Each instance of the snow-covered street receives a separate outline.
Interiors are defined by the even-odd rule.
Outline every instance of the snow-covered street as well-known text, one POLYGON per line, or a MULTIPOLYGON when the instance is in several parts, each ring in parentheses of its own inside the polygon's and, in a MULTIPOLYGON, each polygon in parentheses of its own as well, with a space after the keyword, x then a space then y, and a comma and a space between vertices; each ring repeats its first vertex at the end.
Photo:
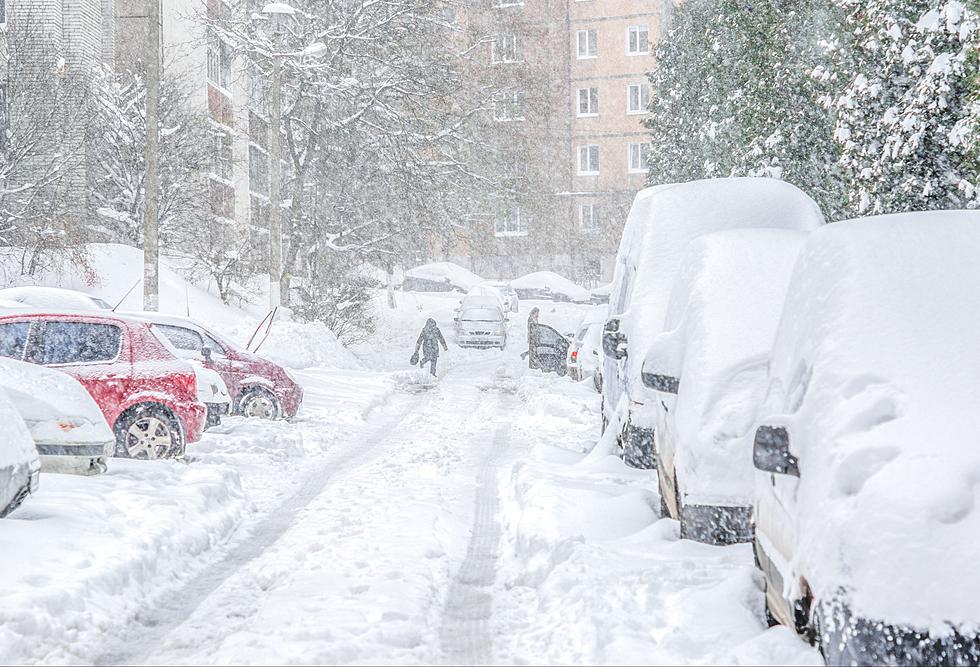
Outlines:
MULTIPOLYGON (((4 603, 0 611, 0 662, 12 663, 531 663, 819 662, 818 656, 784 628, 765 631, 761 591, 749 546, 712 547, 679 540, 676 521, 659 519, 655 474, 626 468, 617 457, 590 451, 598 438, 599 399, 589 380, 580 383, 526 369, 519 356, 524 344, 520 316, 509 323, 514 342, 504 351, 450 350, 435 384, 404 363, 423 310, 451 330, 452 298, 405 294, 378 337, 388 341, 379 354, 374 341, 359 351, 371 369, 314 368, 295 373, 307 392, 302 413, 291 423, 228 418, 189 451, 186 462, 113 461, 108 474, 94 480, 47 474, 43 494, 11 515, 0 541, 4 603)), ((541 303, 544 317, 562 327, 579 317, 584 307, 541 303)))

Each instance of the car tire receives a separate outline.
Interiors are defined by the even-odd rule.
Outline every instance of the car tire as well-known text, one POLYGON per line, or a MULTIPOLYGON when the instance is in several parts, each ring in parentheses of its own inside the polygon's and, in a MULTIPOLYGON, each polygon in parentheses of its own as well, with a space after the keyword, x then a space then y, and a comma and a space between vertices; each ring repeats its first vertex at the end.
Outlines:
POLYGON ((116 457, 143 460, 152 460, 178 457, 184 454, 186 443, 184 432, 179 420, 166 407, 155 404, 143 404, 128 409, 117 419, 113 430, 116 437, 116 457))
POLYGON ((244 391, 238 399, 236 413, 242 416, 273 420, 281 419, 283 412, 282 407, 273 393, 262 387, 253 387, 244 391))

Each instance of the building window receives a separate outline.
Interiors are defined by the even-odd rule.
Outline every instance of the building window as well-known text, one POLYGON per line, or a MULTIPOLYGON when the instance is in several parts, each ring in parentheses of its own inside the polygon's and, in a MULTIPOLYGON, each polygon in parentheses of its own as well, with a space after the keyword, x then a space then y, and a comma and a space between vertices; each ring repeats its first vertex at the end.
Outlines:
POLYGON ((582 117, 597 116, 599 112, 598 101, 598 88, 594 87, 578 89, 577 94, 577 116, 582 117))
POLYGON ((494 120, 502 122, 517 121, 524 121, 524 92, 501 92, 494 95, 493 104, 493 116, 494 120))
POLYGON ((222 129, 215 129, 212 134, 211 171, 214 176, 224 181, 231 181, 232 177, 232 142, 230 134, 222 129))
POLYGON ((600 230, 600 212, 599 205, 595 203, 580 204, 580 229, 586 233, 594 233, 600 230))
POLYGON ((599 174, 599 145, 579 146, 578 175, 595 175, 599 174))
POLYGON ((647 170, 647 163, 649 156, 650 144, 646 143, 630 143, 628 153, 628 168, 630 173, 645 173, 647 170))
POLYGON ((249 109, 263 117, 269 117, 269 104, 271 96, 269 77, 264 75, 258 65, 254 62, 249 62, 246 69, 247 100, 249 109))
POLYGON ((597 57, 597 29, 577 30, 577 59, 593 58, 597 57))
POLYGON ((627 112, 631 114, 639 114, 647 112, 650 104, 649 93, 649 84, 631 84, 627 86, 627 112))
POLYGON ((492 62, 496 64, 499 63, 515 63, 520 61, 520 47, 517 35, 499 35, 493 40, 492 47, 492 62))
POLYGON ((232 48, 211 31, 207 38, 207 73, 208 81, 221 88, 226 89, 230 87, 232 75, 232 48))
POLYGON ((249 187, 251 192, 264 196, 269 196, 269 157, 267 152, 256 144, 252 143, 249 147, 249 187))
POLYGON ((628 31, 628 42, 627 55, 645 55, 649 54, 649 28, 645 25, 639 25, 635 26, 629 26, 628 31))
POLYGON ((528 232, 526 215, 519 206, 499 211, 496 215, 494 221, 494 232, 496 237, 515 236, 526 236, 528 232))
POLYGON ((6 0, 0 0, 0 24, 6 24, 6 0))

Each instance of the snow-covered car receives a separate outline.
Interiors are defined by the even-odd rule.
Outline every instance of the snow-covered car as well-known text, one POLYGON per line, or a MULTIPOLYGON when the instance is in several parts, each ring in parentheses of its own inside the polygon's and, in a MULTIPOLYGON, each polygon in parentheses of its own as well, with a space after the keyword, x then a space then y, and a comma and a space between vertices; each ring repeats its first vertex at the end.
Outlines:
POLYGON ((163 335, 173 347, 177 356, 188 361, 197 361, 220 375, 231 398, 231 410, 233 414, 269 419, 294 418, 303 402, 303 390, 286 368, 257 355, 190 318, 151 312, 140 312, 133 315, 151 323, 154 332, 163 335))
POLYGON ((797 260, 771 356, 768 392, 757 415, 753 454, 756 473, 755 551, 766 582, 766 606, 771 617, 815 641, 829 664, 977 664, 980 660, 980 576, 980 507, 976 501, 980 467, 980 417, 975 392, 980 374, 980 319, 976 304, 980 288, 980 211, 948 211, 894 215, 836 223, 810 235, 797 260))
POLYGON ((597 392, 601 390, 601 375, 597 374, 601 365, 601 345, 602 329, 609 308, 603 304, 590 309, 579 326, 568 348, 568 356, 566 362, 569 378, 578 381, 592 377, 595 383, 597 392))
POLYGON ((792 230, 746 229, 707 234, 689 244, 672 291, 664 325, 666 332, 653 341, 643 366, 644 385, 658 393, 656 426, 654 434, 662 513, 680 521, 680 537, 716 544, 748 542, 752 539, 753 474, 750 436, 757 408, 766 391, 768 361, 793 267, 806 234, 792 230))
POLYGON ((107 462, 114 454, 115 438, 99 407, 85 388, 74 378, 61 371, 0 357, 0 390, 14 406, 27 426, 41 460, 44 473, 65 473, 89 475, 99 474, 107 470, 107 462))
POLYGON ((653 439, 656 417, 656 397, 641 383, 642 364, 651 342, 662 333, 671 288, 687 245, 699 236, 713 232, 744 228, 770 228, 809 231, 822 226, 824 219, 816 203, 798 188, 786 182, 765 178, 725 178, 651 187, 637 194, 627 220, 615 263, 608 317, 603 334, 602 411, 603 427, 615 424, 624 460, 633 467, 652 468, 656 465, 653 439))
POLYGON ((464 298, 460 302, 460 308, 465 299, 476 298, 490 299, 494 300, 502 311, 506 313, 510 312, 507 301, 499 290, 494 286, 487 283, 482 283, 475 286, 469 290, 464 298))
POLYGON ((608 304, 610 297, 612 285, 610 283, 591 290, 591 301, 595 304, 608 304))
POLYGON ((537 299, 581 303, 591 303, 591 296, 589 291, 566 278, 556 273, 549 271, 539 271, 525 275, 510 282, 511 286, 522 299, 537 299))
POLYGON ((462 300, 459 311, 454 319, 455 339, 457 344, 461 347, 469 347, 484 348, 497 347, 502 350, 506 347, 507 339, 507 320, 500 303, 496 297, 475 296, 468 296, 462 300))
POLYGON ((101 298, 79 291, 61 288, 38 286, 24 286, 0 289, 0 300, 18 303, 37 309, 67 311, 112 310, 112 306, 101 298))
POLYGON ((0 518, 4 517, 21 505, 28 495, 37 491, 39 484, 41 465, 38 453, 28 428, 15 407, 4 392, 0 392, 0 421, 3 425, 0 429, 0 518))
POLYGON ((485 280, 465 268, 451 262, 436 262, 415 267, 405 271, 401 289, 406 291, 429 292, 445 292, 458 291, 465 294, 471 289, 485 280))
POLYGON ((231 398, 227 386, 220 374, 213 370, 205 367, 204 363, 195 359, 188 359, 196 374, 198 398, 199 402, 204 403, 207 408, 207 414, 205 429, 220 425, 221 417, 227 415, 231 412, 231 398))
POLYGON ((519 312, 519 296, 517 292, 509 283, 498 281, 488 281, 487 284, 496 289, 504 301, 505 310, 509 312, 515 313, 519 312))

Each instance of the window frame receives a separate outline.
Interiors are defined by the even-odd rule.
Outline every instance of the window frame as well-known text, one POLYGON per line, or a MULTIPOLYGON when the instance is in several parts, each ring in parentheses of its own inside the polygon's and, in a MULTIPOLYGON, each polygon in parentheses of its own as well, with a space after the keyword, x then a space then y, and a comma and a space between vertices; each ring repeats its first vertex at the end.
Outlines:
POLYGON ((491 63, 495 65, 502 64, 513 64, 522 62, 521 57, 521 50, 519 42, 519 35, 512 33, 501 34, 495 35, 491 43, 491 63), (501 45, 505 45, 509 39, 512 47, 512 54, 508 54, 506 49, 501 48, 501 45), (507 55, 512 55, 512 59, 508 59, 507 55))
POLYGON ((528 236, 528 222, 527 217, 522 207, 517 205, 498 210, 494 216, 494 236, 498 238, 517 237, 523 237, 528 236), (512 221, 517 221, 513 229, 510 228, 512 221), (510 214, 505 220, 503 217, 505 213, 510 214), (499 226, 503 219, 503 229, 499 226))
POLYGON ((581 232, 588 234, 595 234, 600 231, 601 221, 601 216, 598 202, 585 202, 579 204, 579 228, 581 232), (586 209, 589 212, 588 219, 589 224, 586 224, 586 209))
POLYGON ((499 91, 494 95, 493 102, 492 118, 498 122, 519 122, 527 120, 524 114, 525 95, 522 91, 499 91))
POLYGON ((627 107, 626 115, 641 115, 649 113, 650 95, 650 88, 649 84, 641 83, 631 83, 626 86, 627 107), (639 109, 631 109, 632 97, 632 91, 635 87, 638 91, 638 95, 639 109), (646 97, 646 104, 644 104, 644 97, 646 97))
POLYGON ((580 118, 599 117, 599 90, 597 86, 590 86, 583 88, 578 88, 576 92, 576 117, 580 118), (582 112, 583 93, 586 94, 585 100, 588 111, 582 112))
POLYGON ((633 174, 644 174, 648 173, 648 169, 645 165, 644 152, 644 147, 646 147, 646 158, 649 159, 650 144, 646 142, 630 142, 627 147, 627 165, 628 173, 633 174), (633 167, 634 147, 636 150, 636 155, 640 163, 640 167, 633 167))
POLYGON ((627 26, 626 56, 646 56, 650 55, 650 33, 649 24, 636 24, 627 26), (642 31, 646 34, 646 51, 636 50, 632 50, 632 42, 634 31, 636 35, 637 49, 639 49, 640 43, 639 37, 642 31))
POLYGON ((599 151, 599 144, 584 144, 578 146, 577 176, 596 176, 600 174, 601 167, 599 151), (582 169, 584 162, 587 162, 587 171, 582 169), (593 148, 594 150, 594 162, 595 170, 591 169, 593 166, 593 148), (587 160, 582 160, 584 155, 587 160))
POLYGON ((598 28, 586 28, 576 30, 576 56, 578 60, 594 59, 598 58, 598 28), (585 56, 582 49, 583 44, 582 40, 583 34, 585 37, 585 56))

